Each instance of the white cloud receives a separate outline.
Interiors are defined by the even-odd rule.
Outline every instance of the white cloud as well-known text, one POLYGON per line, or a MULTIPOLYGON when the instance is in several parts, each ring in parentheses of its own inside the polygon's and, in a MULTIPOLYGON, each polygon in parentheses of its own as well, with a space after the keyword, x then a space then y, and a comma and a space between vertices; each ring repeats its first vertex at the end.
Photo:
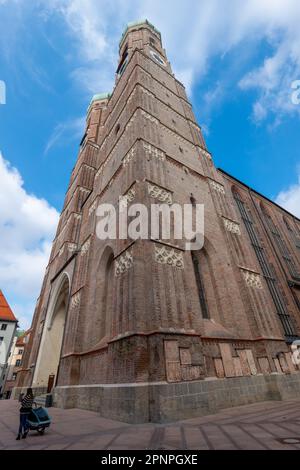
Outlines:
POLYGON ((172 0, 133 0, 129 2, 122 0, 111 2, 107 0, 53 0, 46 2, 48 10, 62 16, 73 39, 77 45, 82 62, 81 66, 73 72, 73 76, 90 91, 104 91, 113 85, 113 74, 117 58, 117 43, 122 29, 127 22, 146 16, 162 33, 169 57, 173 63, 176 74, 184 83, 190 93, 193 86, 207 71, 212 59, 218 55, 224 55, 241 45, 246 49, 251 48, 255 50, 263 40, 269 44, 269 51, 256 67, 248 70, 244 77, 240 77, 240 87, 245 90, 255 88, 259 94, 253 106, 253 116, 256 121, 263 121, 270 111, 275 114, 282 113, 299 112, 299 107, 292 106, 290 86, 292 81, 300 77, 300 0, 245 0, 242 6, 240 0, 232 0, 224 5, 224 0, 186 0, 185 2, 172 0))
POLYGON ((263 121, 267 116, 267 110, 265 106, 259 101, 256 101, 253 106, 253 114, 254 120, 258 123, 263 121))
MULTIPOLYGON (((257 52, 261 45, 265 45, 265 52, 255 63, 249 62, 246 69, 240 70, 240 74, 225 92, 230 93, 238 84, 242 90, 255 89, 257 93, 253 106, 253 118, 260 123, 271 113, 279 123, 281 118, 285 113, 300 113, 300 107, 291 103, 291 83, 300 78, 300 0, 243 0, 231 0, 225 4, 224 0, 163 0, 113 0, 33 0, 29 3, 14 0, 14 9, 33 9, 33 5, 38 6, 39 16, 46 21, 54 15, 59 26, 63 20, 70 43, 69 52, 74 60, 70 75, 81 88, 90 94, 112 90, 118 52, 118 41, 127 22, 146 17, 161 31, 168 55, 173 65, 177 77, 183 81, 188 91, 208 72, 213 59, 217 57, 223 57, 241 46, 241 63, 250 50, 257 52)), ((59 45, 52 28, 49 40, 59 50, 59 45)), ((11 37, 9 43, 15 43, 11 37)), ((216 79, 222 81, 221 75, 216 79)), ((5 41, 5 48, 9 42, 5 41)), ((23 35, 14 33, 19 37, 23 35)))
POLYGON ((33 312, 33 305, 39 293, 45 269, 50 253, 51 244, 58 221, 59 216, 56 210, 52 207, 46 201, 26 192, 22 178, 18 171, 7 162, 0 152, 0 231, 1 235, 0 252, 0 286, 3 291, 16 306, 15 315, 23 320, 23 325, 27 327, 33 312))
POLYGON ((114 67, 109 65, 101 67, 101 64, 97 62, 97 67, 95 64, 91 66, 81 66, 73 70, 70 75, 73 80, 79 85, 81 89, 85 90, 88 94, 88 98, 99 92, 103 93, 107 92, 111 92, 113 88, 114 76, 114 67))
POLYGON ((245 90, 253 88, 259 91, 258 99, 253 106, 253 116, 255 120, 260 121, 266 118, 271 111, 279 121, 285 113, 295 113, 300 114, 300 107, 292 103, 292 91, 291 86, 294 80, 300 76, 300 34, 292 38, 288 33, 273 56, 266 59, 263 64, 253 71, 249 72, 240 82, 240 87, 245 90), (297 56, 293 57, 293 41, 297 41, 299 50, 297 56), (261 110, 257 115, 257 109, 261 110))
POLYGON ((298 170, 298 182, 292 185, 287 189, 280 192, 276 198, 276 203, 283 207, 290 212, 296 216, 300 218, 300 167, 298 170))
POLYGON ((47 15, 54 14, 62 18, 67 26, 71 44, 77 51, 77 61, 78 65, 73 69, 70 75, 78 84, 82 88, 86 90, 91 94, 111 90, 114 83, 114 71, 116 67, 117 59, 117 37, 114 32, 113 24, 118 20, 120 14, 126 10, 125 3, 121 0, 111 2, 104 0, 100 1, 90 0, 51 0, 46 3, 47 15))
POLYGON ((83 132, 86 118, 85 117, 81 117, 61 123, 57 124, 54 129, 47 142, 44 151, 44 156, 54 147, 60 144, 63 140, 64 144, 67 144, 74 140, 78 140, 79 138, 83 136, 83 132))
POLYGON ((52 5, 55 6, 56 10, 62 14, 71 31, 77 39, 82 53, 85 60, 98 60, 103 54, 106 49, 107 44, 107 40, 103 30, 104 28, 103 20, 105 19, 105 13, 99 3, 89 0, 81 0, 63 1, 59 0, 58 2, 53 1, 52 5))

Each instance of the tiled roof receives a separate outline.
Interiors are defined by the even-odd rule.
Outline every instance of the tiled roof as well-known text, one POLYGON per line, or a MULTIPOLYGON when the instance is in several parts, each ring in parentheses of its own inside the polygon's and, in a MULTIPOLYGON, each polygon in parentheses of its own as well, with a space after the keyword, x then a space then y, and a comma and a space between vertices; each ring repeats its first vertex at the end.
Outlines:
POLYGON ((17 320, 7 302, 1 290, 0 291, 0 320, 8 321, 17 322, 17 320))

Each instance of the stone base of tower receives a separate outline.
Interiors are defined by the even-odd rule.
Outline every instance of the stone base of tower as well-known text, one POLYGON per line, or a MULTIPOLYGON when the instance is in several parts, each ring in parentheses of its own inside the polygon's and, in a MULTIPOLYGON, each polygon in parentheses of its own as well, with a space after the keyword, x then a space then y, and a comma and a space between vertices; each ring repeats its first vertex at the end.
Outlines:
POLYGON ((192 382, 168 383, 148 383, 140 384, 61 386, 56 387, 54 391, 54 406, 65 408, 77 408, 97 411, 104 417, 130 423, 142 423, 149 422, 162 423, 191 418, 214 413, 222 409, 263 401, 276 400, 283 400, 299 398, 300 394, 300 372, 288 375, 273 373, 274 374, 234 378, 205 380, 192 382))

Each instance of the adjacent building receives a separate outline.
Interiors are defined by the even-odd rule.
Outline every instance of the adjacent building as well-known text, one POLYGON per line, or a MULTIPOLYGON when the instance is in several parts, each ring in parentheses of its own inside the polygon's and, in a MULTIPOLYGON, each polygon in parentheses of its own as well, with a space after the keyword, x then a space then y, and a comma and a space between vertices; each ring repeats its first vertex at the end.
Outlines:
POLYGON ((4 387, 8 371, 8 361, 16 330, 18 322, 9 305, 2 291, 0 289, 0 396, 3 397, 4 387))
POLYGON ((94 96, 87 111, 86 130, 80 145, 78 158, 72 173, 51 254, 33 319, 29 345, 25 350, 22 369, 18 374, 18 391, 29 385, 40 391, 52 391, 56 406, 85 408, 99 411, 102 415, 131 422, 165 421, 209 413, 221 408, 262 400, 292 398, 300 394, 300 374, 290 346, 300 336, 300 221, 265 197, 215 166, 182 84, 175 77, 162 44, 160 32, 147 21, 129 24, 121 39, 114 91, 94 96), (129 237, 104 240, 97 236, 98 206, 106 203, 113 204, 116 214, 138 202, 149 208, 152 204, 205 205, 205 232, 203 249, 186 251, 187 239, 155 237, 135 240, 129 237))
POLYGON ((7 369, 6 380, 3 386, 3 398, 8 399, 11 397, 12 391, 16 383, 17 375, 22 366, 24 350, 29 340, 30 336, 30 330, 28 330, 21 334, 14 337, 12 346, 9 355, 7 369))

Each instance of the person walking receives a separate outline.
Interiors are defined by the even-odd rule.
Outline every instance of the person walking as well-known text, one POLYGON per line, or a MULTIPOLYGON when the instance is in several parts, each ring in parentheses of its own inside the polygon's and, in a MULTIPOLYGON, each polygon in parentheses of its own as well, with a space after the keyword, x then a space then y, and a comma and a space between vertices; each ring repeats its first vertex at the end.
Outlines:
POLYGON ((20 412, 20 422, 18 434, 16 440, 20 440, 21 436, 24 440, 26 438, 29 431, 28 418, 29 415, 32 409, 33 401, 34 403, 34 398, 32 388, 28 388, 25 396, 22 398, 20 412))

